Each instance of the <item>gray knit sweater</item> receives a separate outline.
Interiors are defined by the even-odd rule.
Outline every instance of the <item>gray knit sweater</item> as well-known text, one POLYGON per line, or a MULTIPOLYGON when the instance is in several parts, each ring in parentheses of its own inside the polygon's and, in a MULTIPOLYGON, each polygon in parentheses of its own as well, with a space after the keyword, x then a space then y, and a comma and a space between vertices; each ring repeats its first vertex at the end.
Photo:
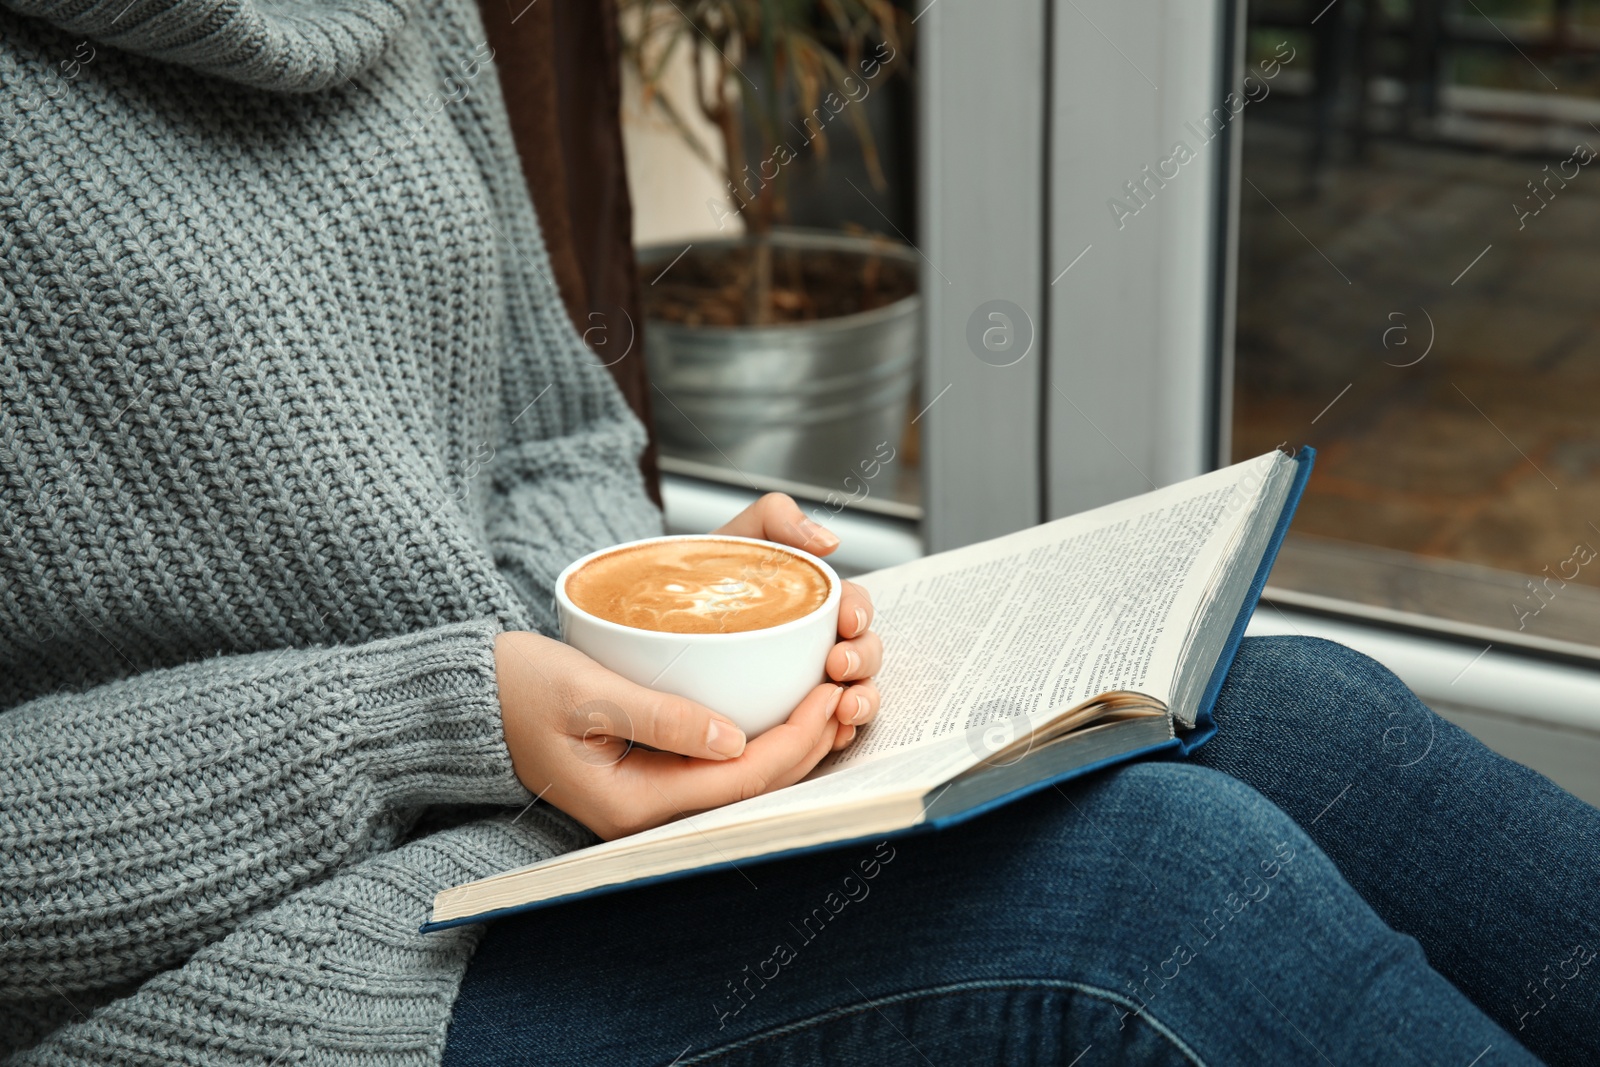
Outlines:
POLYGON ((491 643, 501 628, 552 629, 551 579, 568 560, 602 545, 660 531, 634 466, 643 433, 568 322, 557 298, 472 0, 166 0, 0 0, 0 539, 0 1055, 25 1064, 435 1064, 475 932, 417 933, 436 889, 583 844, 582 828, 530 798, 514 777, 501 734, 491 643))

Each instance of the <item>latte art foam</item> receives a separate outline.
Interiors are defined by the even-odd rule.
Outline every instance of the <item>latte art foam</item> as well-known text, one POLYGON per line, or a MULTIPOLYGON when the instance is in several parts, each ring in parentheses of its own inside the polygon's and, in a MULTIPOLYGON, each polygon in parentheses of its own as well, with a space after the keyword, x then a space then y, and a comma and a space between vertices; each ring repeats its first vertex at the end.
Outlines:
POLYGON ((822 607, 829 594, 829 581, 819 568, 786 551, 738 542, 694 539, 633 546, 598 557, 569 575, 565 593, 579 609, 609 622, 652 631, 689 634, 734 633, 768 628, 798 619, 822 607))

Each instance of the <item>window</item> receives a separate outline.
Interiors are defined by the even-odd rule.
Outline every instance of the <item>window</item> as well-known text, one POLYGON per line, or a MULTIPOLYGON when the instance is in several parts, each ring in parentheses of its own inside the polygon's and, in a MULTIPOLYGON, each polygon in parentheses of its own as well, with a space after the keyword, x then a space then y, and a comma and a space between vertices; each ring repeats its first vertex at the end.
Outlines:
POLYGON ((1338 608, 1479 636, 1487 641, 1600 656, 1600 357, 1600 3, 1572 0, 1256 0, 1249 5, 1247 59, 1260 64, 1287 42, 1295 54, 1243 125, 1232 454, 1242 458, 1287 440, 1318 446, 1318 467, 1273 578, 1280 601, 1338 608))

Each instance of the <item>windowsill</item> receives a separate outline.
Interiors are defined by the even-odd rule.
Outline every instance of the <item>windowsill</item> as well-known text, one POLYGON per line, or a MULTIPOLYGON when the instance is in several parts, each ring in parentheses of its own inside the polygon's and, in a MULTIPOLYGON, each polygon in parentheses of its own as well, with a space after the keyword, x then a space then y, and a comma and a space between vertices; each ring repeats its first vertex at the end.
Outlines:
MULTIPOLYGON (((803 509, 816 516, 820 507, 820 519, 841 538, 840 547, 827 561, 844 577, 905 563, 924 554, 918 526, 914 520, 847 507, 829 516, 830 509, 801 499, 803 509)), ((756 489, 666 472, 661 476, 667 533, 705 533, 721 525, 772 487, 756 489)))
POLYGON ((1549 583, 1537 584, 1526 575, 1485 566, 1291 532, 1275 565, 1267 598, 1285 606, 1300 607, 1312 612, 1370 619, 1377 624, 1426 633, 1446 633, 1463 640, 1504 647, 1519 646, 1540 654, 1600 664, 1600 589, 1559 579, 1560 561, 1549 569, 1549 583))
POLYGON ((856 511, 918 522, 924 517, 918 469, 903 463, 885 464, 883 482, 873 494, 873 481, 856 479, 854 492, 842 485, 831 490, 804 482, 793 481, 756 471, 739 471, 720 464, 714 464, 663 454, 658 458, 663 475, 675 475, 690 480, 727 486, 739 491, 766 492, 783 492, 803 502, 819 504, 831 509, 839 501, 847 501, 846 506, 856 511))

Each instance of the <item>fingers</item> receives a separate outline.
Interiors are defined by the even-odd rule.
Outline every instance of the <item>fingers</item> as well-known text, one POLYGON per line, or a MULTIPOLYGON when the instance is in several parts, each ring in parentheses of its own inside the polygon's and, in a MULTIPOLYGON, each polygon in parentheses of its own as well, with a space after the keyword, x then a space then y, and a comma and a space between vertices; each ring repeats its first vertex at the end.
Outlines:
POLYGON ((838 733, 844 729, 837 723, 836 712, 840 696, 826 693, 822 705, 822 719, 813 744, 803 757, 786 771, 778 775, 768 789, 783 788, 801 781, 834 749, 838 733))
POLYGON ((785 775, 780 778, 781 783, 771 788, 781 788, 797 783, 803 779, 825 758, 838 747, 838 736, 845 728, 839 725, 832 710, 824 721, 824 728, 820 733, 816 742, 806 756, 785 775))
POLYGON ((583 672, 587 699, 569 708, 565 730, 593 750, 603 747, 607 738, 642 744, 670 753, 717 761, 736 758, 745 750, 746 735, 732 721, 689 699, 640 686, 583 658, 594 669, 583 672))
POLYGON ((731 721, 688 699, 636 686, 638 692, 631 718, 631 731, 627 735, 633 740, 664 752, 710 760, 725 760, 739 757, 746 748, 746 737, 742 730, 731 721))
POLYGON ((836 716, 842 725, 852 730, 871 721, 876 715, 881 704, 881 695, 876 685, 869 680, 848 686, 836 710, 836 716))
POLYGON ((870 626, 875 613, 870 594, 862 587, 852 582, 842 581, 839 623, 839 635, 844 638, 854 638, 866 633, 870 626))
POLYGON ((831 750, 840 727, 833 717, 844 689, 826 683, 815 688, 785 722, 749 742, 740 758, 718 762, 685 760, 660 752, 636 752, 617 766, 625 804, 636 806, 625 797, 632 793, 638 807, 655 816, 643 825, 667 821, 689 812, 712 808, 752 797, 800 781, 831 750))
POLYGON ((839 682, 852 682, 840 702, 836 715, 842 726, 836 746, 841 748, 853 739, 856 727, 871 721, 876 715, 881 702, 879 691, 869 680, 881 667, 883 652, 881 638, 869 629, 875 614, 870 595, 863 587, 850 582, 842 582, 839 634, 843 640, 836 644, 826 663, 827 676, 839 682))
POLYGON ((784 723, 748 742, 730 721, 693 702, 630 683, 568 646, 536 634, 511 632, 496 637, 495 658, 504 735, 517 777, 531 792, 564 811, 607 840, 798 782, 855 731, 837 718, 844 696, 864 683, 847 686, 826 683, 816 686, 784 723))
POLYGON ((806 517, 796 502, 786 494, 769 492, 714 532, 767 540, 801 549, 820 556, 829 554, 838 547, 839 540, 836 535, 806 517))
POLYGON ((882 663, 883 650, 881 638, 874 632, 868 631, 861 637, 836 643, 830 652, 825 663, 826 674, 828 678, 841 682, 861 680, 876 674, 882 663))

